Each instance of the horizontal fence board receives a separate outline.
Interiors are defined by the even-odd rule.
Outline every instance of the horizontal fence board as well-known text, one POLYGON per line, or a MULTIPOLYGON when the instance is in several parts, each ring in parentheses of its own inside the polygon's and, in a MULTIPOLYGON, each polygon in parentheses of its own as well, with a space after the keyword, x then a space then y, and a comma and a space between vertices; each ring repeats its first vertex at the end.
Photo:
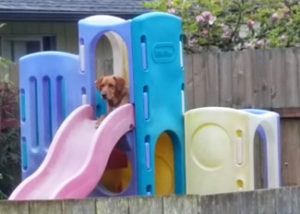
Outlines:
POLYGON ((129 214, 148 214, 149 212, 157 214, 162 214, 164 213, 163 208, 163 201, 162 197, 130 197, 132 198, 128 198, 128 200, 129 214))
POLYGON ((63 201, 62 206, 62 213, 65 214, 96 214, 96 203, 95 199, 87 199, 85 200, 73 200, 63 201))
POLYGON ((121 198, 117 197, 119 198, 101 198, 97 199, 96 204, 96 206, 97 214, 108 214, 115 213, 124 214, 128 214, 129 212, 129 208, 128 199, 124 197, 125 198, 121 198))
POLYGON ((166 214, 183 214, 181 213, 188 214, 193 214, 198 212, 198 204, 200 199, 198 196, 194 195, 183 195, 174 197, 176 196, 163 197, 163 213, 166 214))
POLYGON ((295 214, 299 213, 300 187, 286 187, 274 189, 261 189, 253 191, 229 193, 203 196, 197 195, 178 195, 146 197, 125 197, 97 198, 77 200, 41 201, 0 201, 0 214, 57 214, 61 213, 66 214, 70 213, 75 214, 98 214, 113 213, 136 214, 150 213, 167 214, 193 213, 204 214, 230 214, 234 213, 245 214, 295 214))
POLYGON ((30 214, 29 207, 29 203, 27 202, 17 202, 1 201, 0 199, 0 214, 30 214))
POLYGON ((32 213, 47 214, 63 214, 62 203, 62 201, 31 201, 29 205, 30 214, 32 213))

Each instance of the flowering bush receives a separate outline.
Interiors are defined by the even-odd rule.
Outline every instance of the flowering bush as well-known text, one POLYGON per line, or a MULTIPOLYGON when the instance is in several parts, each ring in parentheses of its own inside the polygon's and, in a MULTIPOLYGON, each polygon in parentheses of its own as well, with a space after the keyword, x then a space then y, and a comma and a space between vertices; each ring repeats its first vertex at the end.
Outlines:
POLYGON ((300 5, 299 1, 293 0, 224 0, 155 0, 150 2, 145 2, 145 6, 153 9, 170 13, 181 17, 183 22, 183 29, 185 37, 185 46, 186 50, 194 52, 200 51, 204 48, 216 48, 223 51, 262 48, 287 47, 295 46, 299 43, 300 27, 300 5))
POLYGON ((9 67, 11 63, 10 61, 0 57, 0 123, 0 199, 6 198, 13 190, 20 179, 20 148, 19 144, 20 138, 18 104, 18 90, 16 86, 9 79, 9 67))

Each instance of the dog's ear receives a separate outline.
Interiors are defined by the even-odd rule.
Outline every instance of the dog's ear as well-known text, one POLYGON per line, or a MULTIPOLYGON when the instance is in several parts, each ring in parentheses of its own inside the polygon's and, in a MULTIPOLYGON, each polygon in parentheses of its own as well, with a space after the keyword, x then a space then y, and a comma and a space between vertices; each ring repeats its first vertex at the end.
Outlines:
POLYGON ((122 92, 125 87, 125 80, 121 77, 113 76, 113 77, 116 82, 116 87, 117 91, 122 92))
POLYGON ((95 82, 95 86, 99 91, 100 89, 100 85, 104 77, 102 76, 98 78, 95 82))

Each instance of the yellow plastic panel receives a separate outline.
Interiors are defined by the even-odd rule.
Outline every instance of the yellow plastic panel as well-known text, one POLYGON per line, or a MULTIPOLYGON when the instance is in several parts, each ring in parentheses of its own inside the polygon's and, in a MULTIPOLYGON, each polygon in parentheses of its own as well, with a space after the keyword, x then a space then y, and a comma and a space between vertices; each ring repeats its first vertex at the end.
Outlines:
POLYGON ((208 107, 191 110, 185 114, 185 141, 186 163, 186 188, 187 194, 201 194, 201 195, 253 189, 253 182, 250 177, 249 156, 249 137, 246 130, 248 129, 248 118, 247 113, 229 108, 213 107, 208 107))

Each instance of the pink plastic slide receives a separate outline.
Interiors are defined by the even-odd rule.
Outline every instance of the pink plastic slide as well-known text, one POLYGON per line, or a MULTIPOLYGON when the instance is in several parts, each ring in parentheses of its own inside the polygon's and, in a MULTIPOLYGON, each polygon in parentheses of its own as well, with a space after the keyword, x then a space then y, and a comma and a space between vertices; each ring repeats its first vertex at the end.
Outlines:
POLYGON ((8 200, 26 200, 55 199, 82 198, 86 197, 97 185, 106 167, 110 155, 115 145, 121 137, 135 126, 134 115, 134 107, 130 104, 126 104, 115 110, 107 116, 97 129, 95 127, 95 120, 93 120, 93 110, 91 106, 85 105, 78 108, 72 112, 62 124, 58 130, 53 140, 46 156, 40 167, 29 177, 22 182, 14 191, 8 200))

